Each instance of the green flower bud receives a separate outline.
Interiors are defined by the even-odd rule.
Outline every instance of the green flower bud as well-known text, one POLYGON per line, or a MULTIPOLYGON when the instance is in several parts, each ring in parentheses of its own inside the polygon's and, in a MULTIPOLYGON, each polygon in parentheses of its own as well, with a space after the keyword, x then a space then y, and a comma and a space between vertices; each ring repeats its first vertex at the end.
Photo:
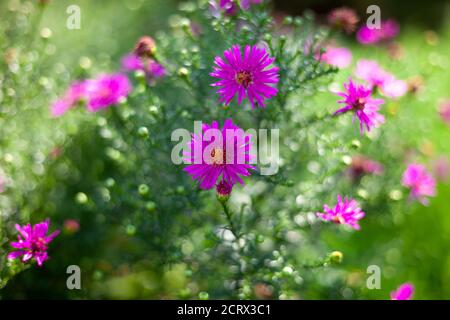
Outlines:
POLYGON ((342 263, 343 259, 343 253, 339 251, 334 251, 330 253, 328 259, 329 257, 329 261, 334 264, 338 264, 342 263))
POLYGON ((146 139, 149 137, 149 132, 147 128, 148 127, 140 127, 138 130, 138 135, 143 138, 146 139))
POLYGON ((148 195, 149 191, 149 187, 145 184, 141 184, 140 186, 139 184, 138 191, 141 196, 143 196, 148 195))
POLYGON ((156 203, 152 201, 150 201, 146 203, 146 207, 145 205, 147 211, 150 212, 154 212, 156 209, 156 203))

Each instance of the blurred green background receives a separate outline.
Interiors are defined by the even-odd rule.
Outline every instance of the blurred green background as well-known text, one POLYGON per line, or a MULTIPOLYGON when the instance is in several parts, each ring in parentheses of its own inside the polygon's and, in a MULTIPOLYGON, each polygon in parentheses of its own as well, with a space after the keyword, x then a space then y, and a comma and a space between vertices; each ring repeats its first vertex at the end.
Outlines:
MULTIPOLYGON (((110 173, 117 169, 109 158, 87 163, 83 159, 94 159, 98 149, 105 147, 100 119, 76 113, 67 118, 55 120, 49 118, 48 107, 51 101, 62 93, 71 80, 91 74, 119 69, 120 57, 132 49, 137 38, 145 33, 154 36, 161 30, 169 29, 180 2, 167 0, 88 1, 51 1, 30 34, 20 34, 32 20, 10 18, 11 11, 36 9, 29 1, 1 1, 0 8, 0 27, 5 31, 10 23, 26 24, 17 27, 18 37, 25 37, 31 46, 44 28, 45 41, 39 41, 37 50, 45 53, 39 77, 23 80, 24 86, 2 96, 0 124, 0 166, 13 178, 7 191, 0 195, 0 211, 6 213, 21 209, 22 218, 41 212, 43 218, 53 211, 53 228, 60 227, 66 218, 80 220, 81 228, 76 234, 63 233, 51 249, 51 262, 43 269, 31 268, 12 279, 0 293, 1 298, 175 298, 192 297, 184 291, 189 282, 189 273, 184 263, 175 263, 177 252, 171 246, 179 246, 184 240, 171 238, 172 229, 183 229, 184 217, 167 218, 168 232, 149 245, 138 239, 129 238, 135 231, 113 204, 103 208, 105 212, 94 212, 95 197, 107 197, 106 191, 88 183, 96 180, 111 188, 110 173), (65 266, 79 263, 83 267, 83 290, 71 292, 65 288, 65 266), (46 159, 63 146, 65 156, 70 157, 69 171, 62 173, 66 180, 55 178, 58 167, 46 159), (66 7, 76 3, 81 9, 81 30, 66 29, 66 7), (69 254, 59 254, 59 249, 69 254)), ((337 233, 331 228, 321 233, 321 238, 329 248, 344 252, 344 262, 339 268, 320 277, 311 276, 316 282, 306 280, 308 286, 298 298, 320 299, 361 298, 386 299, 399 284, 408 281, 415 283, 417 299, 450 299, 450 184, 443 182, 438 186, 438 195, 427 208, 416 204, 386 206, 387 213, 380 204, 362 223, 363 232, 337 233), (365 290, 366 268, 372 264, 379 265, 383 271, 381 290, 365 290)), ((424 78, 424 88, 416 95, 388 103, 389 116, 397 120, 386 124, 384 135, 393 137, 389 145, 366 145, 363 152, 381 159, 380 150, 415 149, 420 156, 429 159, 450 155, 450 128, 440 120, 436 110, 439 101, 450 97, 450 74, 449 70, 450 34, 449 3, 445 1, 379 1, 383 16, 397 18, 402 25, 398 42, 403 56, 400 61, 394 60, 384 48, 362 47, 351 37, 338 36, 337 42, 353 51, 353 67, 338 73, 334 83, 340 83, 349 77, 358 58, 374 59, 402 80, 417 76, 424 78), (415 134, 415 128, 422 128, 426 135, 415 134)), ((273 6, 276 13, 300 14, 308 7, 322 16, 334 7, 346 5, 356 8, 363 18, 367 1, 280 1, 273 6)), ((327 106, 332 111, 336 99, 328 93, 321 93, 309 104, 327 106)), ((384 188, 363 181, 353 192, 369 191, 373 188, 384 188)), ((207 242, 199 227, 190 239, 207 242)), ((203 288, 221 287, 218 283, 199 284, 203 288)), ((187 241, 182 252, 190 252, 192 243, 187 241)), ((13 222, 6 219, 1 224, 12 229, 13 222)), ((4 42, 1 46, 3 57, 7 54, 5 45, 15 46, 4 42)), ((309 248, 298 248, 300 256, 309 248)), ((189 289, 197 293, 200 289, 194 286, 189 289)), ((403 171, 401 164, 393 170, 403 171)), ((218 289, 215 297, 223 297, 218 289)), ((27 59, 34 60, 32 51, 27 59)), ((193 220, 199 226, 204 221, 193 220)), ((37 19, 36 10, 30 15, 37 19)), ((19 83, 21 74, 15 74, 19 83)), ((404 193, 401 202, 407 202, 404 193)))

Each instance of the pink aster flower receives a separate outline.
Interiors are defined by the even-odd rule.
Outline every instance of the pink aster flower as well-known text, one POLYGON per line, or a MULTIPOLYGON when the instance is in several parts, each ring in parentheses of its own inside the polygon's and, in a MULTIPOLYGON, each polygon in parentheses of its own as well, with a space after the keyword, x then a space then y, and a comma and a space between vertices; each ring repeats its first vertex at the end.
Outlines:
POLYGON ((439 109, 439 113, 443 121, 450 125, 450 100, 447 100, 440 105, 439 109))
POLYGON ((88 111, 95 112, 118 103, 127 97, 131 91, 132 87, 128 79, 125 75, 119 73, 117 74, 107 74, 101 75, 94 79, 87 80, 85 86, 88 111))
POLYGON ((408 89, 408 85, 406 81, 396 79, 392 76, 391 78, 386 79, 386 80, 382 85, 380 89, 381 93, 385 96, 391 98, 396 98, 404 96, 407 93, 408 89))
POLYGON ((54 102, 51 108, 51 113, 53 117, 58 117, 62 115, 79 102, 84 97, 85 93, 85 84, 84 80, 79 82, 74 82, 67 90, 65 94, 61 98, 54 102))
POLYGON ((397 288, 397 290, 391 292, 391 300, 410 300, 412 297, 414 293, 414 288, 413 284, 409 283, 404 283, 397 288))
POLYGON ((342 47, 337 47, 330 46, 326 47, 326 52, 321 55, 317 54, 315 59, 320 59, 320 61, 322 61, 330 65, 340 68, 344 68, 348 67, 351 63, 352 58, 352 54, 350 50, 346 48, 342 47))
POLYGON ((18 242, 11 242, 10 245, 19 250, 8 253, 8 260, 16 259, 22 256, 22 262, 26 262, 35 257, 38 266, 42 266, 44 261, 48 260, 48 256, 47 252, 49 243, 59 234, 59 230, 57 230, 51 234, 47 235, 50 220, 48 219, 43 222, 33 225, 28 224, 22 227, 16 223, 16 228, 19 233, 18 238, 18 242))
POLYGON ((358 30, 356 35, 358 42, 365 45, 378 43, 382 41, 386 41, 390 40, 394 38, 398 35, 400 29, 398 24, 394 19, 389 19, 385 21, 382 21, 379 29, 371 29, 366 25, 364 25, 358 30))
POLYGON ((334 208, 330 208, 326 205, 323 206, 324 213, 317 212, 316 215, 324 221, 331 221, 337 224, 345 224, 351 227, 356 230, 360 229, 358 222, 361 219, 365 216, 365 213, 359 208, 358 204, 355 200, 347 198, 346 197, 343 201, 341 196, 339 195, 337 196, 338 201, 334 208))
POLYGON ((256 168, 248 163, 254 158, 250 153, 251 147, 251 136, 245 134, 243 130, 234 124, 231 119, 226 119, 221 130, 217 121, 213 121, 211 125, 203 124, 201 133, 193 133, 189 148, 189 152, 184 152, 184 161, 190 163, 184 170, 190 174, 194 180, 198 180, 201 189, 210 189, 215 186, 219 178, 223 181, 232 186, 238 182, 244 184, 241 176, 250 176, 250 169, 255 170, 256 168), (206 135, 211 135, 209 140, 206 135))
POLYGON ((436 183, 433 177, 426 169, 423 165, 414 163, 409 165, 403 175, 402 180, 402 185, 411 189, 410 197, 417 200, 426 206, 428 203, 428 199, 425 197, 430 197, 435 196, 436 192, 436 183))
POLYGON ((373 99, 371 96, 372 91, 361 85, 355 85, 350 78, 348 83, 344 84, 345 92, 339 92, 338 95, 345 99, 337 102, 346 105, 334 113, 334 115, 345 113, 349 111, 354 111, 354 119, 357 117, 360 123, 360 129, 362 135, 364 132, 364 125, 369 132, 372 127, 376 127, 383 123, 384 123, 384 116, 378 113, 379 106, 385 102, 381 99, 373 99))
POLYGON ((237 93, 238 99, 238 105, 240 105, 243 99, 247 96, 253 108, 257 105, 265 108, 264 100, 268 99, 276 95, 278 91, 275 86, 278 82, 278 67, 270 67, 275 59, 270 56, 266 49, 255 46, 246 45, 242 56, 240 47, 235 45, 230 49, 226 50, 224 53, 225 60, 220 57, 215 57, 215 63, 214 70, 210 75, 221 80, 211 85, 219 87, 218 93, 221 97, 221 101, 228 105, 237 93))

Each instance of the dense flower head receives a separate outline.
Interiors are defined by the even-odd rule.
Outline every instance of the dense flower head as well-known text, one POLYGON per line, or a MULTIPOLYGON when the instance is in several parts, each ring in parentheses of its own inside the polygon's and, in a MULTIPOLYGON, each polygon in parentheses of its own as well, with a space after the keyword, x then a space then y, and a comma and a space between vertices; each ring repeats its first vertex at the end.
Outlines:
POLYGON ((166 71, 163 65, 150 58, 142 58, 132 53, 124 56, 121 60, 121 66, 123 71, 127 72, 136 71, 140 71, 144 72, 148 81, 153 81, 151 80, 161 78, 166 75, 166 71))
POLYGON ((244 133, 242 129, 235 125, 231 119, 226 119, 221 129, 217 121, 213 121, 211 125, 207 124, 202 124, 202 132, 192 134, 192 138, 189 146, 189 151, 184 152, 184 161, 190 164, 183 169, 188 172, 194 180, 198 181, 201 189, 210 189, 214 187, 219 179, 226 182, 231 187, 238 182, 243 185, 244 183, 241 177, 250 175, 250 170, 255 170, 256 168, 248 163, 254 158, 250 155, 251 145, 251 136, 244 133), (208 134, 211 137, 207 138, 208 134))
POLYGON ((339 92, 338 95, 344 98, 343 100, 339 100, 338 103, 344 104, 344 107, 336 111, 334 115, 345 113, 349 111, 354 112, 354 120, 356 116, 360 123, 360 130, 361 134, 364 133, 364 125, 367 131, 370 131, 372 127, 376 127, 383 123, 384 123, 384 116, 378 113, 379 106, 385 102, 381 99, 374 99, 371 97, 372 89, 367 89, 362 85, 355 85, 351 79, 349 82, 344 84, 345 92, 339 92))
POLYGON ((450 100, 447 100, 440 105, 439 109, 439 113, 441 117, 442 120, 448 124, 450 124, 450 100))
POLYGON ((139 38, 135 46, 134 51, 135 54, 140 57, 153 57, 156 52, 156 44, 154 40, 154 39, 149 36, 141 36, 143 37, 139 38))
POLYGON ((324 205, 323 209, 323 213, 319 212, 315 214, 320 218, 325 221, 329 221, 333 222, 337 224, 345 224, 351 227, 356 230, 360 229, 358 222, 361 219, 365 216, 365 213, 360 209, 356 200, 345 198, 344 201, 339 194, 337 198, 337 204, 332 209, 328 205, 324 205))
POLYGON ((79 81, 75 82, 69 87, 64 95, 53 103, 51 107, 51 113, 53 117, 58 117, 62 115, 77 104, 81 100, 82 100, 85 95, 85 81, 79 81))
POLYGON ((352 58, 352 54, 350 50, 346 48, 342 47, 327 46, 325 51, 322 55, 317 54, 315 58, 330 65, 340 68, 344 68, 348 67, 351 63, 352 58))
POLYGON ((94 79, 85 80, 85 92, 88 111, 95 112, 120 102, 129 95, 132 89, 131 83, 125 75, 119 73, 115 74, 103 74, 94 79))
POLYGON ((410 197, 417 200, 426 206, 428 203, 428 199, 425 197, 430 197, 435 196, 436 192, 436 184, 435 180, 431 174, 427 170, 424 165, 413 163, 409 164, 403 175, 402 180, 402 185, 411 189, 410 197))
POLYGON ((335 28, 342 30, 350 34, 356 30, 357 25, 359 21, 359 18, 357 14, 353 9, 344 7, 334 9, 328 14, 327 18, 328 24, 335 28))
POLYGON ((397 288, 398 289, 391 292, 391 300, 410 300, 412 297, 414 293, 414 288, 413 284, 409 283, 405 283, 401 285, 397 288))
POLYGON ((393 75, 385 70, 375 61, 371 60, 362 59, 357 62, 355 73, 356 77, 357 77, 367 82, 368 86, 372 89, 375 88, 379 89, 382 94, 388 97, 393 98, 400 97, 404 95, 408 90, 408 86, 406 82, 401 80, 396 79, 393 75))
POLYGON ((389 20, 382 21, 379 29, 375 28, 371 29, 365 24, 358 30, 356 36, 359 43, 366 45, 371 44, 375 44, 383 41, 387 41, 395 38, 398 34, 400 29, 398 23, 392 19, 387 19, 389 20))
POLYGON ((352 179, 356 179, 366 174, 380 175, 384 169, 382 164, 365 156, 361 155, 357 155, 352 158, 352 162, 349 169, 349 174, 352 179))
POLYGON ((239 105, 246 96, 254 109, 255 106, 265 107, 264 101, 276 95, 278 91, 275 86, 278 82, 278 67, 271 66, 275 59, 271 57, 265 48, 261 48, 255 45, 254 46, 246 45, 242 53, 242 50, 237 44, 224 52, 225 59, 216 56, 214 70, 210 75, 221 80, 211 85, 220 88, 217 92, 221 96, 221 101, 228 105, 237 93, 238 105, 239 105))
POLYGON ((39 266, 42 266, 44 262, 48 259, 48 246, 53 239, 59 234, 59 229, 47 236, 50 220, 48 219, 33 226, 30 224, 23 226, 16 224, 16 228, 19 233, 17 242, 11 242, 10 245, 19 250, 9 253, 8 258, 10 260, 22 257, 22 262, 26 262, 34 258, 39 266))

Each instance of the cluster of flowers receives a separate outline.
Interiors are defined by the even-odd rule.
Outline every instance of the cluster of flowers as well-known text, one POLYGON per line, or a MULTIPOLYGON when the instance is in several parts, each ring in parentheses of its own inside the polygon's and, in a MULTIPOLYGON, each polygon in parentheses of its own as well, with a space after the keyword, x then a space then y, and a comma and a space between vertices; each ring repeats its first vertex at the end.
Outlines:
MULTIPOLYGON (((184 159, 192 163, 183 169, 198 182, 201 189, 211 189, 215 187, 219 197, 228 197, 236 183, 244 184, 242 177, 248 176, 257 168, 249 164, 250 160, 251 138, 231 119, 227 119, 221 128, 218 121, 203 125, 201 136, 193 134, 190 143, 190 150, 184 154, 184 159), (223 145, 204 141, 201 137, 210 129, 215 129, 221 132, 223 145), (234 133, 233 147, 233 155, 227 154, 227 137, 230 133, 234 133), (237 158, 245 159, 245 163, 237 163, 237 158), (202 150, 198 154, 192 150, 202 150)), ((275 60, 265 47, 257 45, 234 45, 215 58, 211 77, 219 79, 210 85, 216 88, 221 102, 228 106, 235 97, 239 106, 247 99, 252 108, 265 107, 267 102, 278 94, 279 68, 274 65, 275 60)), ((333 114, 338 115, 350 112, 358 119, 361 134, 381 125, 385 120, 383 115, 379 112, 384 100, 372 97, 376 90, 388 98, 400 97, 406 93, 407 85, 380 67, 374 60, 360 60, 357 64, 355 74, 360 79, 365 81, 366 85, 354 83, 352 79, 343 84, 345 91, 336 93, 343 98, 337 102, 344 105, 333 114)), ((53 116, 60 116, 81 101, 85 102, 88 111, 95 112, 119 103, 131 93, 132 86, 126 74, 122 73, 102 74, 95 78, 76 82, 71 85, 65 94, 52 105, 51 110, 53 116)), ((10 244, 18 250, 7 255, 9 259, 22 258, 23 263, 35 258, 40 267, 48 257, 47 250, 49 244, 60 231, 48 235, 49 219, 33 226, 29 224, 23 227, 16 225, 19 234, 18 241, 10 244)), ((166 75, 166 70, 156 59, 156 45, 151 37, 141 37, 133 52, 122 58, 122 72, 136 71, 143 72, 150 84, 166 75)), ((356 200, 338 195, 337 204, 332 207, 324 204, 322 212, 317 212, 317 216, 324 221, 347 225, 356 230, 360 229, 359 222, 365 215, 356 200)), ((422 164, 409 164, 403 175, 402 184, 411 190, 410 197, 424 204, 428 203, 427 197, 436 195, 435 180, 422 164)), ((370 29, 364 25, 357 33, 357 39, 364 44, 371 44, 391 39, 397 35, 399 30, 398 26, 392 19, 382 22, 381 29, 370 29)), ((354 31, 359 19, 351 9, 344 8, 333 11, 329 16, 329 23, 350 33, 354 31)), ((316 58, 326 63, 342 68, 350 65, 352 56, 348 49, 328 45, 327 51, 316 58)), ((239 9, 248 10, 252 4, 259 4, 262 0, 221 0, 211 2, 212 7, 227 15, 235 15, 239 9)), ((361 156, 354 159, 350 174, 355 177, 365 174, 381 174, 383 170, 382 164, 361 156)), ((405 284, 392 294, 392 299, 408 299, 412 296, 413 288, 412 284, 405 284)), ((450 103, 442 106, 439 112, 445 121, 450 122, 450 103)), ((0 192, 3 185, 0 181, 0 192)))

